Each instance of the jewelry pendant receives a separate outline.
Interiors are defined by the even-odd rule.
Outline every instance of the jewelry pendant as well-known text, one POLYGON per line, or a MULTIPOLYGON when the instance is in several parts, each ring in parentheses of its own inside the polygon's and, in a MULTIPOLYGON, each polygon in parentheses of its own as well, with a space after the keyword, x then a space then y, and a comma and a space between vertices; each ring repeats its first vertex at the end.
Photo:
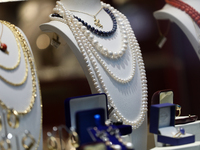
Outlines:
POLYGON ((99 27, 102 28, 104 27, 102 26, 104 25, 100 24, 100 20, 98 18, 97 20, 95 16, 94 18, 94 24, 99 27))
POLYGON ((1 50, 4 52, 6 52, 7 48, 7 45, 5 43, 1 43, 0 47, 0 51, 1 50))

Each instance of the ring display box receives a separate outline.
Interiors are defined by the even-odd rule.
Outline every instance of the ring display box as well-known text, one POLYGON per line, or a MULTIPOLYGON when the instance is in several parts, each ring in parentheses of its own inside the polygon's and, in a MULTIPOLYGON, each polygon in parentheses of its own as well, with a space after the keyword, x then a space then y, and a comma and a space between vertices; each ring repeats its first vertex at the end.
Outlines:
POLYGON ((65 113, 66 125, 68 128, 72 128, 76 129, 76 122, 75 117, 77 112, 92 109, 98 108, 103 108, 105 111, 105 121, 108 117, 107 110, 107 98, 106 94, 102 93, 103 94, 93 94, 84 96, 76 97, 67 98, 65 101, 65 113))
POLYGON ((76 130, 79 136, 80 142, 81 145, 87 143, 92 142, 92 140, 90 137, 88 131, 87 133, 87 128, 97 126, 98 124, 103 125, 105 124, 105 119, 106 121, 108 117, 107 108, 107 98, 106 94, 102 93, 103 94, 93 94, 84 96, 76 97, 69 98, 65 100, 65 111, 66 125, 67 127, 73 129, 71 130, 76 130), (97 115, 99 116, 99 119, 95 119, 94 116, 97 115))
POLYGON ((175 105, 170 103, 165 103, 161 104, 151 105, 150 116, 150 132, 158 135, 157 140, 159 142, 172 145, 181 145, 195 142, 195 137, 193 134, 185 133, 182 134, 178 132, 174 125, 175 125, 175 105))

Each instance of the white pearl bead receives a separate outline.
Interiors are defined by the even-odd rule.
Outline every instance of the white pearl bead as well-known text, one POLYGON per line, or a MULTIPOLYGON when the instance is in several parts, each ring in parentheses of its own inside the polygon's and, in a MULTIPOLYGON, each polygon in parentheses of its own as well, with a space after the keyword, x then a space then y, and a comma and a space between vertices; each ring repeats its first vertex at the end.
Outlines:
POLYGON ((93 40, 92 43, 94 46, 97 46, 98 42, 97 40, 93 40))

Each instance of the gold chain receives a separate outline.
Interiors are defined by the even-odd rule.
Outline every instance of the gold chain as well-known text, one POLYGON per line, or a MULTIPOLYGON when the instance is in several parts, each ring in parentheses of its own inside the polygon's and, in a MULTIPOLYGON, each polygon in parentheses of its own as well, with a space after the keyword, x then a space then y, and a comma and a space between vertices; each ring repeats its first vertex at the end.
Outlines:
MULTIPOLYGON (((24 77, 21 82, 17 83, 12 83, 14 82, 9 81, 3 77, 1 75, 0 78, 1 80, 13 86, 19 86, 25 83, 26 80, 28 75, 28 67, 27 58, 28 56, 26 55, 27 51, 26 53, 27 49, 26 51, 27 47, 28 47, 26 42, 23 42, 24 40, 23 36, 21 34, 15 26, 5 21, 0 21, 0 22, 8 27, 12 32, 15 37, 16 41, 20 41, 21 46, 23 51, 25 60, 25 64, 26 68, 25 69, 25 73, 24 77)), ((18 64, 21 61, 18 61, 17 66, 18 64)), ((20 52, 20 48, 19 46, 19 50, 20 52)), ((10 69, 12 68, 8 69, 8 70, 12 70, 10 69)), ((16 67, 15 65, 14 67, 16 67)), ((19 55, 19 52, 18 53, 19 55)), ((20 56, 21 58, 21 55, 20 56)))
MULTIPOLYGON (((18 115, 25 115, 29 113, 32 109, 34 105, 36 97, 36 75, 34 67, 34 61, 28 45, 24 37, 21 32, 20 32, 16 26, 8 22, 4 21, 0 21, 2 23, 6 25, 13 33, 17 40, 19 40, 20 43, 23 51, 26 65, 26 76, 23 82, 25 82, 28 75, 28 65, 27 60, 28 60, 32 77, 31 79, 32 81, 32 93, 31 100, 29 105, 25 110, 20 112, 18 110, 18 115)), ((10 110, 2 100, 0 100, 0 106, 1 106, 8 111, 10 110)), ((20 84, 18 83, 10 83, 11 85, 15 85, 16 86, 20 84)), ((8 83, 10 81, 4 81, 8 83)), ((12 109, 15 111, 17 110, 12 109)))
POLYGON ((103 8, 103 7, 102 5, 98 12, 94 15, 84 12, 76 10, 69 10, 69 11, 81 13, 88 15, 94 18, 94 25, 99 26, 97 27, 103 28, 103 26, 104 25, 100 24, 100 20, 95 17, 100 13, 100 12, 103 8))
MULTIPOLYGON (((12 67, 8 67, 1 65, 0 64, 0 68, 7 70, 13 70, 17 68, 19 66, 21 57, 20 45, 18 39, 16 39, 16 41, 18 49, 18 56, 17 63, 12 67)), ((1 40, 3 32, 3 23, 1 23, 2 27, 2 31, 0 37, 0 42, 1 44, 1 40)))
POLYGON ((81 13, 88 15, 94 18, 96 18, 96 17, 103 8, 103 7, 102 5, 98 12, 94 15, 84 12, 76 10, 69 10, 69 11, 81 13))

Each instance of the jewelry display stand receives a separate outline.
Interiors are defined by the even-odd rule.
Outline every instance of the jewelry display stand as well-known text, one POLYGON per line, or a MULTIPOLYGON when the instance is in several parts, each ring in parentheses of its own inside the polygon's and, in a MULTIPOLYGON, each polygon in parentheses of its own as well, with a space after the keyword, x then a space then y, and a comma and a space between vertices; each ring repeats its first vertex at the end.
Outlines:
POLYGON ((3 53, 5 52, 0 51, 0 65, 6 67, 11 67, 15 65, 20 60, 19 66, 12 70, 8 70, 0 68, 0 76, 12 83, 19 83, 24 79, 26 70, 26 64, 28 64, 28 72, 27 79, 19 86, 6 83, 4 80, 0 79, 0 88, 1 86, 0 95, 0 100, 6 105, 7 109, 3 107, 0 107, 0 111, 2 130, 0 130, 0 136, 1 134, 0 140, 4 142, 6 138, 2 138, 5 136, 11 141, 11 145, 12 149, 21 150, 27 148, 42 150, 43 149, 42 134, 42 115, 40 89, 36 72, 35 66, 30 67, 31 60, 34 63, 33 55, 29 44, 27 39, 24 34, 19 28, 15 27, 23 36, 26 41, 22 41, 28 44, 28 49, 30 49, 26 51, 31 53, 24 55, 21 44, 19 39, 18 41, 14 35, 16 35, 18 31, 11 31, 11 26, 9 27, 3 23, 0 26, 1 29, 3 24, 1 42, 7 44, 7 50, 9 54, 3 53), (21 113, 15 114, 11 113, 10 120, 6 120, 10 117, 8 115, 9 109, 13 109, 21 113), (31 102, 32 96, 36 96, 35 100, 31 102), (36 92, 32 91, 34 89, 34 85, 36 85, 36 92), (19 126, 16 124, 18 123, 17 118, 19 118, 19 126), (9 123, 13 124, 13 126, 10 126, 9 123), (29 60, 25 59, 25 55, 29 60), (25 110, 30 111, 26 113, 25 110), (34 83, 31 82, 34 81, 34 83))
POLYGON ((187 144, 179 146, 172 146, 166 147, 168 146, 164 147, 157 147, 150 149, 153 150, 200 150, 200 142, 199 141, 194 143, 188 144, 187 144))
POLYGON ((189 133, 195 135, 195 140, 196 142, 192 144, 183 145, 181 146, 177 146, 163 147, 163 144, 159 142, 157 142, 157 135, 154 135, 155 144, 156 148, 151 149, 154 150, 159 150, 163 148, 164 149, 178 149, 182 150, 184 145, 185 146, 187 146, 183 148, 188 149, 196 149, 194 150, 198 149, 199 150, 200 148, 200 132, 199 128, 200 126, 200 122, 199 120, 191 123, 177 125, 175 126, 177 129, 181 127, 184 128, 186 133, 189 133))
MULTIPOLYGON (((109 93, 108 97, 112 97, 113 102, 116 107, 118 112, 125 118, 132 121, 136 121, 141 114, 143 104, 142 101, 142 97, 148 93, 143 93, 145 88, 143 83, 142 85, 141 74, 139 67, 140 62, 136 61, 136 65, 135 74, 133 78, 130 82, 123 84, 116 81, 111 77, 108 74, 96 59, 95 60, 96 62, 103 81, 109 93)), ((51 21, 41 25, 40 29, 45 32, 54 32, 56 34, 66 42, 60 44, 68 44, 75 55, 81 66, 84 72, 90 86, 92 93, 104 93, 104 90, 99 82, 94 83, 94 79, 92 79, 90 75, 93 74, 96 80, 97 81, 99 80, 90 61, 85 61, 82 53, 71 30, 68 25, 63 23, 59 21, 51 21), (100 87, 101 91, 97 91, 96 86, 100 87), (88 71, 87 65, 88 65, 92 68, 88 71)), ((76 10, 81 11, 79 12, 73 12, 73 14, 78 16, 83 20, 92 25, 93 25, 93 18, 87 15, 80 12, 87 11, 88 14, 95 14, 101 8, 101 4, 99 0, 81 0, 83 1, 75 0, 61 0, 66 9, 71 10, 76 10)), ((111 59, 101 56, 101 58, 112 72, 118 76, 122 78, 127 78, 131 71, 132 61, 131 54, 129 47, 124 54, 120 59, 111 59)), ((145 115, 143 122, 135 124, 135 128, 130 136, 135 149, 146 150, 147 142, 147 119, 145 115)), ((120 43, 121 43, 120 31, 117 29, 116 33, 110 37, 106 37, 94 36, 95 39, 105 47, 110 50, 117 50, 121 47, 120 43)), ((100 11, 97 17, 100 21, 103 26, 103 30, 107 31, 112 29, 113 24, 111 19, 109 15, 104 11, 100 11)))
MULTIPOLYGON (((181 29, 185 34, 189 40, 194 49, 196 53, 200 60, 200 33, 198 25, 196 30, 193 22, 191 18, 188 14, 181 10, 168 4, 166 4, 162 9, 155 12, 154 13, 154 17, 158 20, 163 20, 168 19, 172 22, 176 23, 181 29)), ((199 12, 200 12, 200 1, 194 0, 181 0, 185 3, 186 3, 192 7, 199 12)))

